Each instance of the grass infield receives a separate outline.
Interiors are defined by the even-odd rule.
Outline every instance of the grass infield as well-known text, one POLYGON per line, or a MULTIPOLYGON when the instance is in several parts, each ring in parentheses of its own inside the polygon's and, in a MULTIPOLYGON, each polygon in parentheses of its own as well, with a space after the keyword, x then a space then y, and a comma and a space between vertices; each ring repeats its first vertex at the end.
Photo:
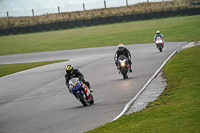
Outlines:
POLYGON ((0 77, 1 77, 17 72, 32 68, 45 65, 55 63, 66 61, 68 60, 57 60, 55 61, 48 61, 40 62, 26 63, 22 63, 10 64, 0 65, 0 77))
POLYGON ((200 39, 200 15, 193 15, 195 16, 190 16, 176 17, 157 19, 141 21, 135 21, 123 23, 119 23, 87 27, 55 31, 37 33, 23 34, 19 35, 1 36, 0 39, 0 55, 7 55, 12 54, 27 53, 49 51, 62 50, 71 49, 106 46, 116 46, 120 43, 129 44, 152 43, 156 31, 160 30, 165 37, 165 42, 190 41, 196 41, 200 39))

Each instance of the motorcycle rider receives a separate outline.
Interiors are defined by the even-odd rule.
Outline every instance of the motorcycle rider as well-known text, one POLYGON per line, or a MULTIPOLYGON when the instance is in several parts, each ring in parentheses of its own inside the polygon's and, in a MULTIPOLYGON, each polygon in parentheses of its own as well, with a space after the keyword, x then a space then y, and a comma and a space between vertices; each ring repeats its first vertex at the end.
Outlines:
POLYGON ((128 62, 130 65, 130 72, 132 72, 131 66, 132 62, 131 59, 131 55, 130 51, 126 48, 125 48, 123 44, 119 44, 118 46, 118 50, 117 50, 114 58, 115 64, 117 67, 117 69, 119 69, 117 65, 117 62, 120 55, 123 55, 127 57, 128 58, 128 62))
MULTIPOLYGON (((84 75, 77 69, 74 69, 72 65, 67 65, 66 68, 65 81, 66 79, 66 85, 68 88, 69 89, 69 80, 75 77, 79 78, 79 80, 83 82, 83 83, 87 85, 87 86, 90 90, 90 92, 94 92, 92 91, 94 90, 90 89, 90 83, 84 79, 84 75)), ((69 90, 70 92, 71 93, 72 93, 71 90, 69 90)))
MULTIPOLYGON (((164 36, 159 32, 161 31, 156 31, 156 35, 154 37, 154 42, 155 42, 157 37, 161 37, 163 40, 163 45, 162 43, 164 49, 164 36)), ((157 45, 156 46, 157 48, 157 45)))

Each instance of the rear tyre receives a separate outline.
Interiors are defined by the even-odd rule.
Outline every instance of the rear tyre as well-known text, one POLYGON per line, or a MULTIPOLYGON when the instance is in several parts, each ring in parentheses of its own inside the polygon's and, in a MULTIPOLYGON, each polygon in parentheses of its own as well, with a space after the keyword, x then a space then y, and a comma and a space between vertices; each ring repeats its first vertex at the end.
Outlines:
POLYGON ((92 93, 91 95, 91 99, 90 104, 93 104, 94 103, 94 99, 92 93))
POLYGON ((83 95, 80 93, 79 92, 76 96, 78 97, 81 103, 85 106, 89 105, 89 104, 86 99, 85 95, 83 95))

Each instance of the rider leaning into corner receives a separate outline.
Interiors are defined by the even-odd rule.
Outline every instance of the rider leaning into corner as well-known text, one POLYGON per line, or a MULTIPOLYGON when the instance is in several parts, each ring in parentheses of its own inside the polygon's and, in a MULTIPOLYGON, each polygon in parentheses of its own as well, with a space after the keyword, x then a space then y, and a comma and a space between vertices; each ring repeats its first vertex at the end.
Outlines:
MULTIPOLYGON (((164 36, 159 32, 161 31, 156 31, 156 35, 154 37, 154 42, 155 42, 157 37, 161 37, 163 40, 163 49, 164 47, 164 36)), ((157 45, 156 46, 157 48, 157 45)))
POLYGON ((92 91, 94 90, 90 89, 90 83, 84 79, 84 75, 77 69, 74 69, 72 65, 67 65, 66 68, 65 81, 66 79, 66 85, 68 88, 70 93, 72 93, 70 89, 69 88, 69 80, 76 77, 76 78, 80 78, 78 79, 83 82, 83 83, 87 85, 90 90, 90 92, 94 92, 92 91))
POLYGON ((126 48, 125 48, 123 44, 119 44, 118 46, 118 50, 117 50, 114 58, 115 64, 117 67, 117 69, 119 69, 117 65, 117 62, 120 55, 124 55, 128 58, 128 62, 130 65, 130 72, 132 72, 131 66, 132 62, 131 59, 131 55, 130 51, 126 48))

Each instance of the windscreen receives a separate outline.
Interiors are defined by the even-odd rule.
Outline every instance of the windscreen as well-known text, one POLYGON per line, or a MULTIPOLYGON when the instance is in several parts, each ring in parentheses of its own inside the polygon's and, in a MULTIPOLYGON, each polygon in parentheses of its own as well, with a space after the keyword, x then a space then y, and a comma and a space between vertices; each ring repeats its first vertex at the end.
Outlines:
POLYGON ((70 78, 69 84, 72 85, 76 84, 78 79, 79 78, 72 78, 71 80, 70 78))
POLYGON ((118 59, 118 60, 122 60, 127 59, 125 55, 120 55, 118 59))

